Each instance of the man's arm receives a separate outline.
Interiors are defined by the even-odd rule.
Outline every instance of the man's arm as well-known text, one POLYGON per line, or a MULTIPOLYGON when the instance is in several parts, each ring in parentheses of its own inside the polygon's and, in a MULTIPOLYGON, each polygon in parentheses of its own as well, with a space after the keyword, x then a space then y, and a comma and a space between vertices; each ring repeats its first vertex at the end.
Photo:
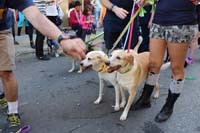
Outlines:
MULTIPOLYGON (((30 6, 23 10, 23 12, 25 16, 33 26, 43 34, 55 40, 59 39, 58 38, 62 33, 55 25, 42 14, 40 12, 37 7, 33 6, 30 6)), ((77 58, 82 59, 86 56, 85 55, 86 48, 82 40, 80 39, 69 39, 67 40, 63 40, 59 43, 61 43, 61 46, 64 52, 72 56, 77 58)))
POLYGON ((125 19, 128 13, 128 11, 124 9, 112 4, 109 0, 100 0, 101 4, 109 10, 112 10, 116 15, 117 16, 121 19, 125 19))
POLYGON ((33 26, 43 34, 50 37, 51 38, 55 40, 57 40, 58 37, 62 32, 50 21, 42 14, 40 12, 37 7, 33 6, 29 6, 31 7, 26 8, 23 12, 27 19, 31 22, 33 26))

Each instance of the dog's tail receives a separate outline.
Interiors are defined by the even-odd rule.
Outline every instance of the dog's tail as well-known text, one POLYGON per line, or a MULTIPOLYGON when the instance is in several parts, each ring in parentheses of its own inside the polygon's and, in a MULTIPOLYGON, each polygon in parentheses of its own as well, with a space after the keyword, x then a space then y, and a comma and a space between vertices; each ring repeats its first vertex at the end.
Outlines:
POLYGON ((172 62, 166 62, 168 63, 164 63, 161 67, 161 71, 165 70, 170 67, 171 63, 172 62))
POLYGON ((134 52, 135 50, 138 54, 138 50, 143 40, 142 36, 139 36, 138 38, 138 42, 134 49, 134 52))

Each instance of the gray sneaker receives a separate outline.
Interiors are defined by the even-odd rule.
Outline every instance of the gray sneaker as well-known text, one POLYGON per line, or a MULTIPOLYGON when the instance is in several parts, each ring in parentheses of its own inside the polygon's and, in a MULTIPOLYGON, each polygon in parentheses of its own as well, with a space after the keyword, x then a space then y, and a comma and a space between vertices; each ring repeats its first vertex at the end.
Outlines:
POLYGON ((21 122, 19 114, 8 114, 7 121, 8 123, 7 124, 6 133, 20 133, 21 131, 21 122))

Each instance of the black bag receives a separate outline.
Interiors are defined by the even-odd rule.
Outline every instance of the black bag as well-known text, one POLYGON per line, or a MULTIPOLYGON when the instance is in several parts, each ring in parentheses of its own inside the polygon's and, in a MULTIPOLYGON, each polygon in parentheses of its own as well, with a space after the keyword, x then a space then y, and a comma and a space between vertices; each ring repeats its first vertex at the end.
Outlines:
POLYGON ((58 16, 56 16, 56 25, 59 26, 62 24, 62 19, 58 16))
POLYGON ((62 20, 59 15, 60 13, 60 9, 58 5, 57 8, 58 16, 56 16, 56 25, 59 26, 61 25, 63 21, 62 20))

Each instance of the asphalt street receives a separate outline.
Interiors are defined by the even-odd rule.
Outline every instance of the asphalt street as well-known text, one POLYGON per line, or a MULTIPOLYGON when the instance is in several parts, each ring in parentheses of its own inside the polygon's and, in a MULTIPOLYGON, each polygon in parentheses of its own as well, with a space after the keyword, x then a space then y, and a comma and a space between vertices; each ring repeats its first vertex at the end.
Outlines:
MULTIPOLYGON (((19 84, 19 106, 21 117, 23 123, 31 125, 31 129, 30 133, 196 133, 200 132, 200 99, 199 101, 200 93, 200 74, 199 70, 200 60, 199 50, 196 57, 195 63, 186 68, 186 77, 190 77, 189 80, 185 80, 185 86, 182 94, 176 103, 173 115, 168 121, 161 124, 154 122, 154 118, 161 108, 165 101, 168 91, 171 74, 169 69, 162 72, 159 81, 161 90, 160 99, 152 99, 152 106, 151 108, 138 111, 130 111, 126 121, 120 121, 119 118, 123 111, 113 112, 112 106, 114 103, 114 88, 105 87, 103 99, 102 103, 98 105, 93 104, 98 95, 98 85, 99 85, 97 73, 91 70, 79 74, 75 72, 71 73, 66 72, 70 69, 71 61, 68 57, 53 58, 49 61, 38 61, 33 54, 28 54, 17 56, 16 60, 17 68, 15 71, 19 84), (193 78, 191 81, 191 75, 193 78)), ((0 112, 0 126, 3 126, 6 122, 6 115, 0 112)), ((141 92, 141 86, 138 91, 137 98, 141 92)), ((2 88, 1 83, 0 86, 2 88)))

